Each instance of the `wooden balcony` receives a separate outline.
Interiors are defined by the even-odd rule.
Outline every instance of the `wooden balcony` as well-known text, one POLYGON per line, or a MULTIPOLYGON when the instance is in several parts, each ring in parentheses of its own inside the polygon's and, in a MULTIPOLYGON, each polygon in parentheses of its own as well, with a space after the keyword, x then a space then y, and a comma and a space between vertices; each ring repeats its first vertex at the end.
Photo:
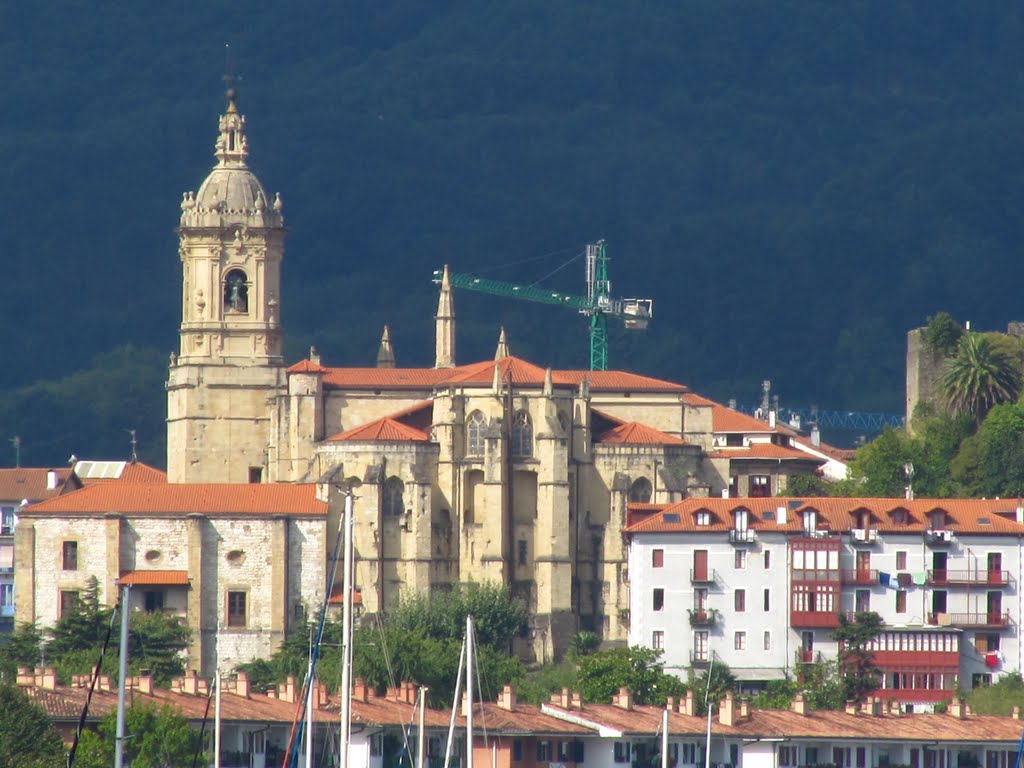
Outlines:
POLYGON ((711 569, 699 570, 691 569, 690 574, 690 578, 691 584, 712 584, 718 581, 717 573, 711 569))
POLYGON ((696 627, 710 627, 716 625, 720 612, 716 609, 693 609, 688 611, 690 625, 696 627))
POLYGON ((799 611, 791 611, 791 618, 790 625, 794 628, 837 628, 839 625, 839 616, 837 612, 799 611))
POLYGON ((984 571, 953 570, 943 569, 941 570, 927 570, 927 580, 929 585, 944 586, 982 586, 1005 587, 1011 582, 1011 576, 1009 571, 1002 570, 984 571))
POLYGON ((841 573, 841 580, 844 585, 879 585, 879 575, 878 570, 872 569, 854 569, 852 570, 843 570, 841 573))
POLYGON ((1010 623, 1009 612, 997 613, 934 613, 927 614, 927 621, 929 625, 973 628, 1002 629, 1009 627, 1010 623))

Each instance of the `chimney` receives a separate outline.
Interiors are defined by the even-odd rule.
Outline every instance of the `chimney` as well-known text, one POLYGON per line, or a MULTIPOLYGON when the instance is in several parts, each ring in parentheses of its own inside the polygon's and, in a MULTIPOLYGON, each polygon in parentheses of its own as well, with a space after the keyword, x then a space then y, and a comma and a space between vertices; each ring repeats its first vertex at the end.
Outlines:
POLYGON ((631 693, 627 687, 620 687, 617 694, 613 698, 613 705, 626 710, 633 710, 631 693))
POLYGON ((18 686, 27 687, 34 685, 35 679, 33 672, 27 667, 17 667, 17 673, 16 682, 18 686))
POLYGON ((278 698, 283 701, 290 703, 295 703, 295 679, 294 675, 290 675, 286 678, 286 682, 278 685, 278 698))
POLYGON ((777 412, 773 409, 768 412, 768 424, 771 429, 775 429, 777 420, 777 412))
POLYGON ((277 699, 278 697, 277 688, 271 687, 265 692, 265 696, 271 699, 277 699))
POLYGON ((719 721, 722 725, 731 726, 736 724, 734 694, 729 690, 719 705, 719 721))
POLYGON ((320 709, 329 703, 329 698, 326 686, 321 682, 317 681, 314 685, 313 697, 314 705, 313 703, 314 709, 320 709))
POLYGON ((463 717, 468 717, 470 709, 469 702, 469 697, 467 693, 463 693, 461 707, 461 713, 463 717))
POLYGON ((247 673, 243 672, 238 672, 236 676, 234 693, 239 696, 248 698, 250 693, 249 681, 247 673))
POLYGON ((970 704, 964 703, 964 713, 965 717, 969 717, 975 715, 970 704))
POLYGON ((805 716, 807 713, 807 705, 803 692, 798 692, 795 697, 792 703, 792 711, 800 715, 805 716))
POLYGON ((858 714, 858 709, 856 700, 850 699, 845 702, 845 710, 846 714, 854 716, 858 714))
POLYGON ((787 515, 785 506, 777 506, 776 511, 776 521, 778 525, 785 525, 787 522, 787 515))
POLYGON ((110 677, 109 675, 100 675, 97 684, 97 688, 102 691, 110 692, 112 689, 110 677))
POLYGON ((152 695, 153 691, 153 679, 151 674, 141 674, 136 677, 136 689, 141 693, 149 695, 152 695))
POLYGON ((182 678, 174 678, 171 682, 170 690, 174 693, 183 693, 182 678))
POLYGON ((310 346, 309 356, 310 362, 316 365, 321 365, 321 357, 315 346, 310 346))
POLYGON ((1024 505, 1019 500, 1016 509, 1016 522, 1019 524, 1024 524, 1024 505))
POLYGON ((818 447, 820 446, 820 431, 817 424, 813 424, 810 434, 810 439, 813 446, 818 447))
POLYGON ((58 473, 54 470, 47 470, 47 490, 53 490, 57 488, 58 482, 58 473))
POLYGON ((884 702, 878 697, 871 700, 870 709, 870 714, 874 716, 882 716, 885 712, 884 702))
POLYGON ((1020 720, 1021 718, 1021 709, 1019 705, 1015 705, 1012 710, 1011 715, 1013 719, 1020 720))
POLYGON ((740 698, 739 711, 739 720, 748 720, 751 716, 750 700, 748 696, 744 696, 740 698))
POLYGON ((365 703, 368 701, 368 688, 364 678, 357 677, 354 682, 352 696, 353 701, 357 701, 365 703))
POLYGON ((577 709, 582 709, 583 705, 581 695, 579 692, 572 692, 570 702, 570 707, 577 709))
POLYGON ((902 713, 899 702, 892 700, 889 704, 889 714, 892 716, 899 717, 902 713))
POLYGON ((676 705, 675 698, 671 696, 667 696, 665 704, 665 709, 671 712, 676 711, 676 705))
POLYGON ((691 716, 695 715, 695 698, 692 690, 687 690, 684 696, 679 703, 679 713, 684 715, 691 716))
POLYGON ((511 712, 516 710, 516 695, 511 685, 505 685, 499 695, 497 703, 499 708, 511 712))
POLYGON ((559 696, 559 700, 560 706, 564 709, 570 708, 570 693, 568 688, 563 687, 559 696))
POLYGON ((197 694, 200 696, 208 696, 210 692, 210 686, 209 682, 205 679, 200 678, 197 682, 197 694))
POLYGON ((189 670, 182 679, 182 692, 186 694, 195 695, 197 692, 197 674, 195 670, 189 670))

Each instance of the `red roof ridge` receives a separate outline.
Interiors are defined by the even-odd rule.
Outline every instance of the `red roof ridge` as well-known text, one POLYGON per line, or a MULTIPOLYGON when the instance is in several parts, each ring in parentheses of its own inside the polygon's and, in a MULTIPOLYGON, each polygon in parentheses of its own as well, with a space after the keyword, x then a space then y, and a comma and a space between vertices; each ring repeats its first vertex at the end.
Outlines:
POLYGON ((686 445, 685 441, 680 438, 661 431, 638 422, 625 422, 605 432, 598 436, 597 442, 615 444, 677 445, 686 445))
POLYGON ((308 359, 305 359, 285 369, 287 373, 317 373, 322 374, 326 373, 329 369, 308 359))
POLYGON ((384 417, 327 438, 327 442, 352 441, 379 441, 402 442, 410 441, 421 442, 429 442, 429 434, 405 424, 390 417, 384 417))

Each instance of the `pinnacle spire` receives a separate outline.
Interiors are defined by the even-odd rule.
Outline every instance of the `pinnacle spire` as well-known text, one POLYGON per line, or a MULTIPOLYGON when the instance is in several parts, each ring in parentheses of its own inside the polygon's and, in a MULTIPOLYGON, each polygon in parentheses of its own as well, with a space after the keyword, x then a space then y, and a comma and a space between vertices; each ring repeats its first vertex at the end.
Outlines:
POLYGON ((390 338, 389 327, 385 324, 381 339, 377 356, 377 368, 396 368, 396 360, 394 350, 390 338))
POLYGON ((507 341, 506 331, 503 325, 500 329, 499 337, 495 354, 495 360, 500 360, 511 355, 507 341))
POLYGON ((445 265, 442 276, 437 313, 435 317, 435 368, 450 368, 455 366, 455 315, 448 266, 445 265))
POLYGON ((230 80, 225 94, 227 102, 225 110, 219 121, 219 134, 215 147, 215 156, 218 160, 217 167, 247 168, 246 159, 248 155, 247 141, 244 130, 245 126, 245 117, 238 112, 236 101, 238 92, 230 80))

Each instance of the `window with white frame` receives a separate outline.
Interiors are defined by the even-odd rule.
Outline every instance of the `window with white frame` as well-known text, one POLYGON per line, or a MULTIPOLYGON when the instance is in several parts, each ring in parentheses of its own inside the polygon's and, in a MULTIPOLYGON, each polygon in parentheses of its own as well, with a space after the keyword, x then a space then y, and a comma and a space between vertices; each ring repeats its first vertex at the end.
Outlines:
POLYGON ((470 456, 482 456, 484 453, 484 447, 486 428, 486 420, 482 412, 475 411, 470 414, 467 425, 467 446, 466 453, 470 456))
POLYGON ((734 634, 734 650, 741 651, 746 649, 746 631, 736 631, 734 634))
POLYGON ((660 630, 654 630, 652 634, 652 648, 656 650, 664 650, 664 631, 660 630))
POLYGON ((734 565, 735 569, 740 570, 745 569, 747 564, 747 553, 746 549, 736 549, 734 553, 734 565))
POLYGON ((13 506, 0 507, 0 535, 13 535, 14 527, 14 513, 15 511, 13 506))

